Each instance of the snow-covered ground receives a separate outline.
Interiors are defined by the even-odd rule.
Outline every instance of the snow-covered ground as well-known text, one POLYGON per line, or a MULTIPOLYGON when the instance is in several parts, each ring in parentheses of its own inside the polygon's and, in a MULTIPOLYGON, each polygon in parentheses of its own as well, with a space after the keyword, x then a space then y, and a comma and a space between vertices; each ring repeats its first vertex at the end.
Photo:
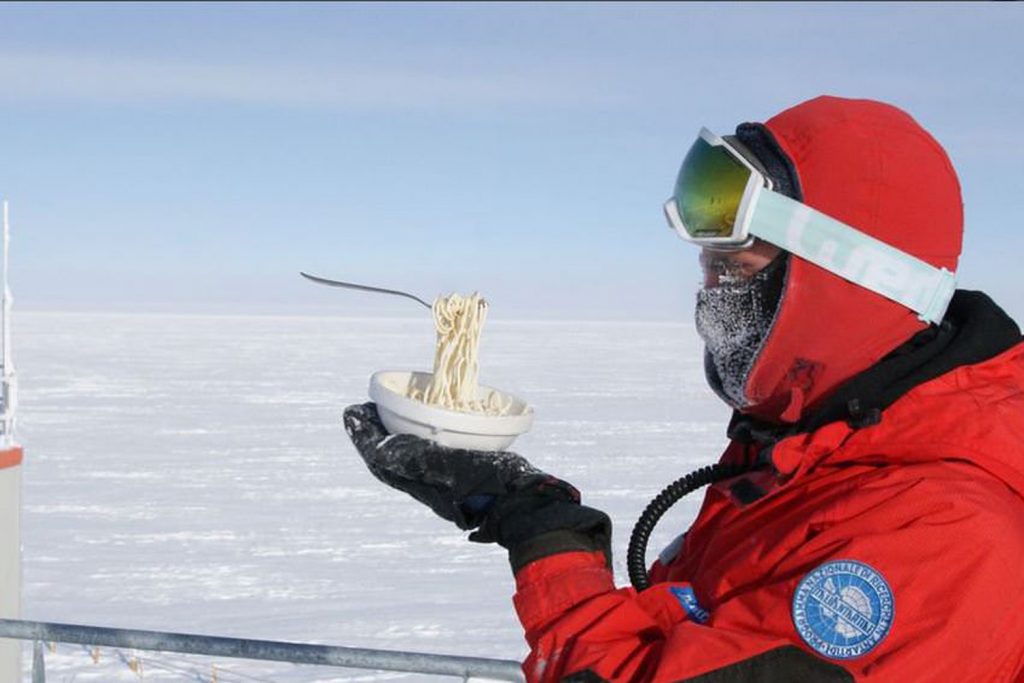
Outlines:
MULTIPOLYGON (((404 495, 385 488, 367 473, 339 424, 343 406, 366 400, 366 381, 376 369, 430 369, 434 334, 429 316, 409 320, 22 313, 16 317, 15 349, 21 392, 19 433, 26 450, 24 473, 24 616, 30 619, 517 659, 527 651, 510 602, 513 586, 503 550, 466 542, 462 533, 404 495)), ((619 583, 627 583, 623 557, 631 524, 662 485, 718 457, 728 412, 703 384, 700 344, 689 323, 507 322, 492 318, 484 332, 480 380, 525 397, 536 407, 536 425, 513 446, 535 464, 576 484, 588 504, 605 509, 616 523, 615 564, 619 583)), ((146 681, 210 681, 215 663, 219 681, 315 681, 417 679, 421 676, 140 653, 146 681)), ((114 651, 102 650, 97 664, 83 647, 63 645, 47 655, 48 681, 139 681, 114 651)), ((692 519, 699 496, 690 496, 662 522, 651 543, 650 558, 692 519)))

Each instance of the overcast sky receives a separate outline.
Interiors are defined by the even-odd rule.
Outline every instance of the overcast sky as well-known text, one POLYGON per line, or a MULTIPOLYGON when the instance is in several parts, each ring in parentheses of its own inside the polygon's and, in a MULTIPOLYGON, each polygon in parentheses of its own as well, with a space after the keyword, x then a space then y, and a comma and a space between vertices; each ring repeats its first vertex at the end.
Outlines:
POLYGON ((945 145, 962 178, 967 222, 961 285, 989 291, 1016 317, 1024 317, 1019 259, 1024 245, 1024 165, 1023 8, 1017 3, 963 4, 370 4, 0 5, 0 195, 10 200, 13 224, 11 280, 20 309, 419 315, 410 302, 311 286, 298 278, 297 270, 411 290, 428 300, 440 292, 479 290, 492 301, 492 318, 599 318, 688 320, 697 279, 696 252, 666 229, 660 210, 685 150, 702 124, 722 133, 822 93, 887 100, 909 111, 945 145))

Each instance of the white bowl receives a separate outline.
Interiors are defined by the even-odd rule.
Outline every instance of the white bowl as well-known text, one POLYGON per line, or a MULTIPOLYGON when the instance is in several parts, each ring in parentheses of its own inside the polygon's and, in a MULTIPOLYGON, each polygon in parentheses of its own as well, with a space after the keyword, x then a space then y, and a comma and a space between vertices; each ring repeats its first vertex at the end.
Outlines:
POLYGON ((485 397, 494 392, 512 402, 509 415, 496 416, 451 410, 427 404, 406 396, 410 388, 423 390, 431 380, 433 373, 401 371, 380 371, 371 375, 368 394, 376 404, 383 424, 391 434, 413 434, 450 447, 485 451, 502 450, 508 447, 517 436, 529 430, 533 421, 533 409, 523 400, 490 387, 478 386, 477 397, 485 397))

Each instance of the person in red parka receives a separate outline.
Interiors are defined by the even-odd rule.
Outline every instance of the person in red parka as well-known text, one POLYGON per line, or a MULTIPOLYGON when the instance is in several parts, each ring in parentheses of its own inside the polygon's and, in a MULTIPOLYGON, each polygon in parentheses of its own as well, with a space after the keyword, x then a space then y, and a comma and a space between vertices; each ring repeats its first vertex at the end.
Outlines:
POLYGON ((482 542, 496 542, 508 549, 516 583, 515 605, 532 651, 523 669, 528 681, 746 682, 931 681, 1024 682, 1024 347, 1018 326, 984 293, 952 289, 962 236, 962 205, 956 173, 941 146, 904 111, 877 101, 819 97, 787 109, 764 123, 745 123, 724 139, 704 131, 685 161, 667 210, 673 228, 700 246, 705 279, 697 301, 697 328, 705 342, 705 369, 710 386, 734 408, 727 446, 695 523, 662 553, 636 588, 616 588, 610 567, 610 522, 603 512, 584 506, 572 485, 537 470, 520 456, 450 449, 409 435, 388 436, 372 403, 346 409, 345 427, 369 468, 379 479, 414 496, 482 542))

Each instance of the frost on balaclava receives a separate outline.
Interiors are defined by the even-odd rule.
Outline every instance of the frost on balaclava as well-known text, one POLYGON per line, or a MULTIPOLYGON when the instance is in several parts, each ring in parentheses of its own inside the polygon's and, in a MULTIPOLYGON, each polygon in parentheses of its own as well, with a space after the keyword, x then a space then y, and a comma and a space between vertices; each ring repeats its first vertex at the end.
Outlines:
POLYGON ((726 279, 716 286, 701 288, 697 293, 696 318, 696 329, 705 343, 705 372, 709 384, 716 394, 734 408, 741 409, 750 402, 744 393, 744 387, 755 360, 770 330, 780 304, 785 278, 788 255, 784 252, 752 277, 726 279))

